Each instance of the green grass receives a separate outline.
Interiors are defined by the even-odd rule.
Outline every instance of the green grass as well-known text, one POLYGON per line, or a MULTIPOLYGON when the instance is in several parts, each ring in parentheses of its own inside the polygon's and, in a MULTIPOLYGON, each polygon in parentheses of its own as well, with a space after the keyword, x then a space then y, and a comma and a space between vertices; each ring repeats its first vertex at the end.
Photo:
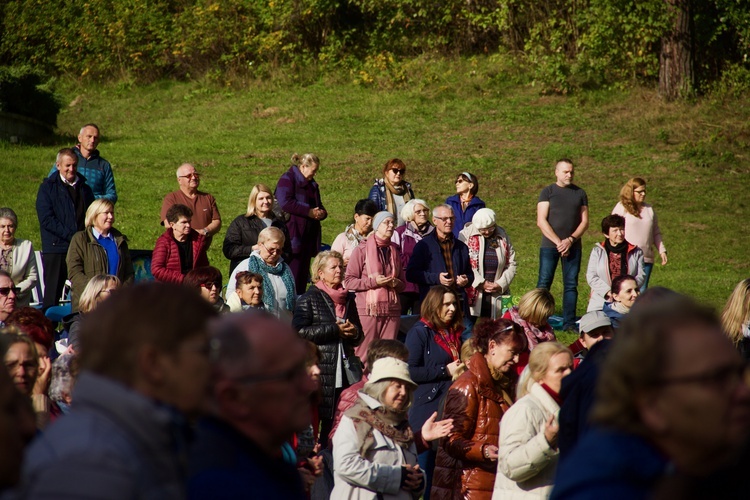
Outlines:
MULTIPOLYGON (((585 267, 591 247, 600 237, 598 225, 616 203, 620 187, 630 176, 643 176, 649 183, 648 201, 654 205, 671 258, 667 267, 656 266, 651 281, 692 295, 720 308, 737 282, 750 274, 748 223, 750 219, 750 110, 748 99, 665 104, 651 90, 603 91, 570 97, 540 96, 535 89, 519 84, 514 74, 485 63, 456 62, 427 70, 406 89, 382 90, 323 80, 308 86, 261 84, 242 89, 213 84, 163 82, 143 87, 121 85, 83 87, 69 83, 65 92, 68 103, 59 119, 59 132, 71 139, 51 148, 0 144, 0 206, 12 206, 20 216, 19 236, 40 243, 34 205, 36 191, 60 147, 71 145, 81 123, 98 122, 104 135, 99 151, 113 164, 119 195, 116 226, 130 238, 132 248, 150 248, 162 230, 158 215, 163 194, 177 188, 173 172, 182 161, 194 162, 204 175, 201 188, 215 195, 225 223, 208 256, 225 273, 229 267, 220 250, 224 232, 232 218, 244 212, 250 187, 259 181, 274 186, 293 153, 315 152, 322 160, 318 179, 330 217, 323 223, 324 241, 330 242, 348 223, 356 200, 365 197, 387 158, 403 158, 416 194, 434 205, 452 194, 455 174, 468 169, 480 178, 480 196, 498 213, 498 222, 507 230, 515 246, 519 265, 512 292, 519 295, 536 285, 540 234, 535 224, 536 199, 541 188, 554 181, 553 166, 557 157, 568 156, 576 162, 576 182, 589 193, 591 226, 585 237, 578 313, 584 312, 589 291, 585 281, 585 267)), ((560 300, 561 290, 559 273, 552 291, 560 300)))

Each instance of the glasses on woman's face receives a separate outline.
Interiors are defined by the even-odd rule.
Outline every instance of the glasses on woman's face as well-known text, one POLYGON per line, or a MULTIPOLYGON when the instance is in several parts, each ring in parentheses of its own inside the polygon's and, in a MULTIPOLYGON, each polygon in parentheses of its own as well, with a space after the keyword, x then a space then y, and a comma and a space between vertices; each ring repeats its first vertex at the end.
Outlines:
POLYGON ((268 248, 264 243, 260 243, 260 244, 269 254, 274 255, 279 254, 282 252, 282 248, 268 248))
POLYGON ((201 283, 200 287, 210 290, 215 288, 217 289, 221 288, 221 283, 217 282, 208 282, 206 283, 201 283))
POLYGON ((390 171, 395 175, 399 175, 403 176, 405 174, 406 170, 406 169, 391 168, 390 171))
POLYGON ((466 181, 466 180, 462 178, 458 178, 457 180, 456 178, 455 184, 460 184, 468 181, 466 181))
POLYGON ((16 295, 20 294, 21 289, 18 287, 0 287, 0 296, 8 296, 12 290, 15 296, 16 295))
POLYGON ((642 189, 638 189, 634 190, 634 194, 643 195, 647 194, 646 193, 646 189, 644 188, 640 188, 642 189))

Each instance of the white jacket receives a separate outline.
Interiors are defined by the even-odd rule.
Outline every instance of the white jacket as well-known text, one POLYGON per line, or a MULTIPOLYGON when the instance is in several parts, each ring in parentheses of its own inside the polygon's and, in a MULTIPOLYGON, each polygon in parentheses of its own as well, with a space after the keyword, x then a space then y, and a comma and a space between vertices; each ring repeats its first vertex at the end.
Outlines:
MULTIPOLYGON (((586 278, 591 290, 590 300, 588 305, 587 312, 602 310, 605 300, 605 296, 611 289, 611 284, 612 280, 610 276, 609 263, 606 251, 602 243, 596 243, 591 253, 587 268, 586 278)), ((643 253, 641 249, 629 244, 627 253, 628 273, 636 278, 636 283, 639 288, 645 279, 645 273, 643 253)))
MULTIPOLYGON (((499 245, 496 250, 498 261, 498 267, 494 282, 500 286, 501 290, 492 295, 496 297, 509 293, 509 287, 515 276, 517 267, 514 248, 505 230, 499 226, 496 226, 496 235, 502 239, 504 244, 499 245)), ((478 267, 474 268, 472 263, 473 273, 473 281, 470 285, 477 290, 478 294, 476 300, 470 309, 472 316, 479 316, 481 312, 483 293, 481 287, 477 288, 485 281, 484 276, 484 263, 485 239, 479 232, 472 223, 468 225, 459 232, 459 240, 463 242, 469 246, 469 239, 473 236, 479 236, 478 267)), ((469 253, 471 258, 472 251, 470 246, 469 253)))
POLYGON ((35 254, 31 241, 16 238, 13 252, 11 277, 15 285, 21 289, 20 293, 16 299, 16 309, 29 305, 32 297, 32 289, 35 287, 38 280, 38 273, 35 254))
POLYGON ((552 414, 557 417, 559 406, 540 384, 534 382, 528 394, 517 401, 504 415, 501 421, 500 429, 498 466, 492 499, 506 500, 540 498, 548 498, 553 488, 559 452, 550 447, 544 435, 544 429, 547 421, 552 414))
MULTIPOLYGON (((367 453, 367 457, 363 458, 359 452, 360 443, 357 442, 357 435, 353 421, 344 414, 333 438, 334 488, 330 496, 331 500, 348 499, 374 500, 378 498, 378 492, 382 493, 384 499, 394 499, 413 500, 412 494, 400 488, 401 474, 401 466, 405 464, 416 465, 417 461, 416 446, 412 443, 408 451, 404 451, 397 443, 373 428, 374 445, 367 453)), ((375 408, 382 406, 377 400, 359 391, 358 396, 370 407, 375 408)))

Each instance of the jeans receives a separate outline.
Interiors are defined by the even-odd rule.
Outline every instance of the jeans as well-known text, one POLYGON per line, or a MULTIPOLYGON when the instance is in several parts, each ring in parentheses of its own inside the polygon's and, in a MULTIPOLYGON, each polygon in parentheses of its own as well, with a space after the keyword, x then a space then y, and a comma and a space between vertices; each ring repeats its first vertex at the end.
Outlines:
POLYGON ((578 293, 577 289, 582 255, 582 245, 575 245, 569 249, 568 255, 562 258, 556 248, 540 248, 539 274, 537 288, 544 288, 549 290, 552 284, 557 267, 558 259, 562 261, 563 291, 563 329, 575 328, 578 293))
POLYGON ((654 266, 654 263, 644 263, 644 269, 645 273, 644 280, 640 289, 640 293, 641 293, 645 292, 648 286, 651 273, 654 266))

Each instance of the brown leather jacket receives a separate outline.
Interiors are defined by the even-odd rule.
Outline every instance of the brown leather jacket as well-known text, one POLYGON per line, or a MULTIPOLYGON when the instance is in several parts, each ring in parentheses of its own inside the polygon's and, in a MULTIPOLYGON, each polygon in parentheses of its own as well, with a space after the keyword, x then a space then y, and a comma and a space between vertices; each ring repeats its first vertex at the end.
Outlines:
MULTIPOLYGON (((498 445, 500 419, 510 406, 495 385, 483 354, 475 353, 470 360, 468 369, 450 388, 446 398, 443 418, 454 418, 454 425, 452 433, 441 440, 436 460, 432 483, 431 498, 437 500, 469 499, 474 500, 491 498, 494 485, 497 462, 485 459, 483 453, 483 445, 498 445)), ((514 383, 510 383, 505 397, 514 398, 514 383)))

